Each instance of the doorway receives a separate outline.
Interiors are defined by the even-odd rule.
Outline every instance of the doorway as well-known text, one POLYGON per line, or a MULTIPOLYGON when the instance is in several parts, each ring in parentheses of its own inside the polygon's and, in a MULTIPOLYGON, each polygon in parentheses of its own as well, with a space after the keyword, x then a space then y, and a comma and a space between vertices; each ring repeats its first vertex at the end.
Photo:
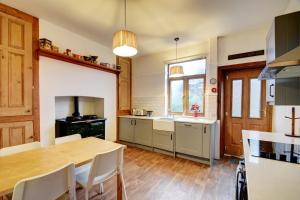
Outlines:
POLYGON ((219 93, 222 98, 220 102, 222 105, 220 111, 223 113, 220 115, 221 125, 221 155, 243 156, 242 130, 271 131, 271 124, 272 116, 271 107, 266 104, 266 81, 261 81, 257 79, 264 65, 260 62, 255 63, 250 63, 238 65, 226 66, 220 69, 222 73, 218 73, 223 76, 220 88, 224 90, 219 93))

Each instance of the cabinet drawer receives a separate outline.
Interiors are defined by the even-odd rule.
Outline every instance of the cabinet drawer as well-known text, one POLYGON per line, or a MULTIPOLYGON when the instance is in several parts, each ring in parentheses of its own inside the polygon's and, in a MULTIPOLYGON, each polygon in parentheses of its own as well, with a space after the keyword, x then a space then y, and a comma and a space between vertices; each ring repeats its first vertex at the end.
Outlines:
POLYGON ((180 122, 176 122, 176 127, 185 127, 187 128, 200 129, 198 130, 202 129, 202 124, 196 123, 190 123, 180 122))
POLYGON ((164 131, 154 130, 153 130, 153 145, 156 149, 157 148, 169 151, 174 151, 174 144, 173 140, 174 140, 173 132, 164 131))

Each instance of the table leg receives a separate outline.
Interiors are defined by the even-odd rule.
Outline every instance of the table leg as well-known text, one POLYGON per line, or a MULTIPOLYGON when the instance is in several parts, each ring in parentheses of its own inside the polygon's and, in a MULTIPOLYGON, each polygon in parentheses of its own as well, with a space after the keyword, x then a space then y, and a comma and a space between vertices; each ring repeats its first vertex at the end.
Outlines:
POLYGON ((123 199, 122 186, 122 180, 120 175, 118 172, 117 177, 117 200, 122 200, 123 199))

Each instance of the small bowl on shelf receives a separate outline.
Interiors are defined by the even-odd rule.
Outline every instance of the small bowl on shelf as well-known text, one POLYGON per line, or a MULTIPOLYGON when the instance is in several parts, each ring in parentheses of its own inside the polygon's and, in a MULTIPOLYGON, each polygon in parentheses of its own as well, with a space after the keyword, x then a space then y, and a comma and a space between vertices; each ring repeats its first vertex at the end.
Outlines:
POLYGON ((91 61, 91 57, 87 56, 83 56, 84 61, 90 62, 91 61))
POLYGON ((97 60, 98 56, 90 56, 92 64, 93 63, 97 63, 97 60))

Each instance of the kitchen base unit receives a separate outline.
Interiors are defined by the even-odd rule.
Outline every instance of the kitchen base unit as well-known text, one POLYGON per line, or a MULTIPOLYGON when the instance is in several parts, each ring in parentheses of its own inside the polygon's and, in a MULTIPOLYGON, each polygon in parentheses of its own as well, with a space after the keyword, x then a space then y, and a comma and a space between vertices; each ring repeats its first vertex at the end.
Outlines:
POLYGON ((140 119, 124 118, 120 118, 119 121, 119 136, 120 142, 122 142, 130 146, 144 147, 147 150, 152 149, 153 145, 152 143, 152 139, 153 133, 152 135, 153 128, 152 130, 153 124, 153 120, 149 119, 140 119))
POLYGON ((204 121, 200 119, 191 119, 179 121, 175 120, 175 131, 169 131, 153 129, 153 118, 140 117, 142 118, 128 116, 130 117, 119 117, 119 142, 126 145, 144 149, 147 150, 165 154, 170 156, 183 158, 209 165, 213 165, 214 155, 214 142, 215 128, 216 124, 214 120, 208 120, 204 121))
POLYGON ((177 157, 179 157, 211 165, 213 164, 214 156, 214 143, 215 123, 211 124, 190 123, 184 122, 175 122, 175 152, 177 157))

